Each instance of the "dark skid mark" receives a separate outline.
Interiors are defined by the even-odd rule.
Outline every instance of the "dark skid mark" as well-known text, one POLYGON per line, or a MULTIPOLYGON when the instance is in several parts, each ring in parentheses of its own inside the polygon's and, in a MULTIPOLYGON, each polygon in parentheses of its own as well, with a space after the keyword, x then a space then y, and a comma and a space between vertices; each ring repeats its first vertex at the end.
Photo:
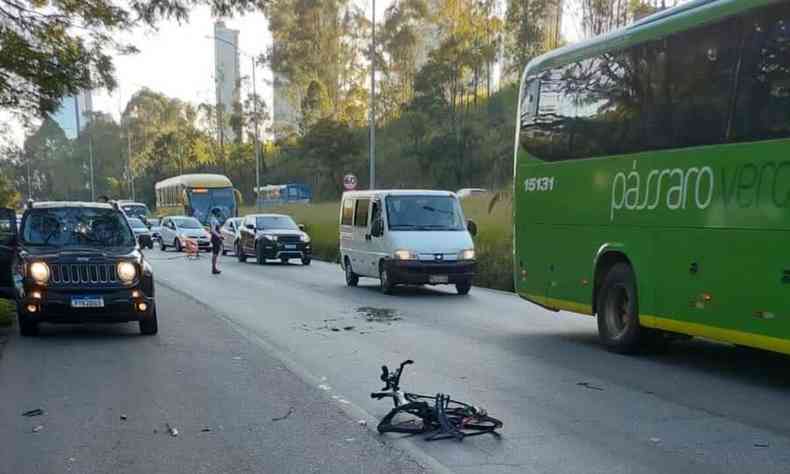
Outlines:
POLYGON ((358 308, 357 309, 357 313, 369 322, 388 322, 400 320, 402 319, 394 309, 363 306, 358 308))

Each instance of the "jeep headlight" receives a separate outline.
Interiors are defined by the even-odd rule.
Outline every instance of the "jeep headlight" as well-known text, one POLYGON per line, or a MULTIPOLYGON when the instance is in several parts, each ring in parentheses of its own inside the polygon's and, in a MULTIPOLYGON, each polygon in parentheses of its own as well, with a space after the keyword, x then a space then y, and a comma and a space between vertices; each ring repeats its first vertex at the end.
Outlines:
POLYGON ((49 281, 50 276, 50 272, 49 268, 47 264, 43 262, 33 262, 29 267, 29 271, 30 275, 36 283, 43 285, 49 281))
POLYGON ((308 234, 301 234, 300 238, 301 242, 305 243, 309 243, 311 240, 308 234))
POLYGON ((461 260, 474 260, 476 255, 474 249, 466 249, 459 252, 458 259, 461 260))
POLYGON ((274 235, 268 235, 264 237, 273 242, 277 242, 278 240, 278 236, 274 235))
POLYGON ((137 271, 135 265, 130 262, 120 262, 117 266, 117 273, 120 280, 124 283, 130 283, 134 281, 137 275, 137 271))
POLYGON ((417 260, 417 254, 410 250, 406 250, 402 249, 400 250, 396 250, 393 254, 394 258, 398 260, 417 260))

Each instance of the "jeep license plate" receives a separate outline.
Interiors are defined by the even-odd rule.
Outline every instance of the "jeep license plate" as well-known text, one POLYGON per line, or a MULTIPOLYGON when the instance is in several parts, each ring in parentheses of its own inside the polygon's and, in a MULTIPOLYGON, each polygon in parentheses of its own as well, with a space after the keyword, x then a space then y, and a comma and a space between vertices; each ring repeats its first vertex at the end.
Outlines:
POLYGON ((71 308, 104 308, 104 301, 102 297, 90 296, 82 296, 80 297, 72 297, 71 302, 71 308))
POLYGON ((429 276, 429 283, 435 284, 439 284, 448 283, 448 276, 446 275, 433 275, 429 276))

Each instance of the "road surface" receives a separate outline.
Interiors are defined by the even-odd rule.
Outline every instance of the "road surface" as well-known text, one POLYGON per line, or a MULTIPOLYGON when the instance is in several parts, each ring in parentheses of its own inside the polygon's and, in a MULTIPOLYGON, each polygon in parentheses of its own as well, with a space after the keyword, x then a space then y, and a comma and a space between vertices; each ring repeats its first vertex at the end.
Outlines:
MULTIPOLYGON (((563 473, 790 472, 790 417, 783 416, 790 401, 788 358, 700 340, 678 343, 665 355, 631 357, 608 353, 599 346, 594 319, 567 313, 552 313, 505 293, 474 288, 468 298, 455 295, 453 291, 407 288, 390 297, 379 293, 376 280, 362 279, 358 288, 347 288, 338 265, 316 262, 312 266, 240 263, 227 256, 221 276, 210 276, 208 260, 188 261, 182 258, 155 262, 159 282, 188 294, 219 312, 226 321, 269 348, 308 381, 331 387, 326 396, 342 398, 375 418, 387 414, 387 403, 369 399, 369 393, 380 388, 379 367, 409 358, 416 361, 403 380, 403 388, 429 394, 440 392, 483 406, 506 423, 502 439, 482 437, 458 443, 397 440, 419 448, 454 472, 563 473)), ((171 259, 174 253, 157 253, 150 258, 171 259)), ((167 318, 163 315, 161 324, 167 334, 167 318)))
POLYGON ((29 466, 26 457, 48 448, 45 467, 74 458, 98 458, 96 472, 123 469, 153 472, 223 471, 202 462, 261 472, 365 472, 424 470, 466 473, 692 473, 740 472, 785 473, 790 471, 790 419, 785 415, 790 397, 787 357, 698 340, 676 343, 668 354, 632 357, 609 354, 598 345, 594 319, 565 313, 551 313, 504 293, 474 288, 466 298, 445 290, 406 288, 389 297, 378 293, 377 281, 362 279, 358 288, 347 288, 338 266, 315 261, 312 266, 244 263, 224 257, 221 276, 212 276, 207 255, 195 262, 159 249, 148 252, 157 276, 160 334, 153 338, 133 337, 135 326, 112 329, 47 329, 47 336, 34 340, 11 339, 0 362, 0 385, 15 401, 43 390, 27 404, 2 404, 0 419, 14 421, 10 427, 0 426, 0 444, 21 451, 12 467, 29 466), (394 365, 407 358, 416 360, 402 380, 404 389, 430 394, 442 392, 483 407, 505 422, 503 436, 428 443, 419 438, 379 437, 370 431, 389 408, 387 402, 371 400, 368 393, 382 388, 378 378, 381 364, 394 365), (63 435, 64 426, 46 424, 43 433, 28 433, 35 422, 18 414, 46 399, 57 408, 52 418, 78 408, 82 414, 74 435, 63 435), (117 409, 145 413, 128 434, 118 434, 117 409), (326 417, 308 441, 300 418, 305 409, 326 417), (175 419, 187 434, 175 440, 149 430, 175 419), (229 434, 212 432, 213 444, 201 439, 201 426, 224 426, 229 434), (288 420, 271 422, 292 406, 297 408, 288 420), (128 447, 143 444, 143 460, 130 464, 139 454, 128 447), (300 465, 300 442, 309 460, 300 465), (49 430, 56 430, 56 439, 44 443, 49 430), (356 424, 360 418, 369 420, 367 431, 356 424), (357 439, 350 447, 342 443, 347 438, 357 439))

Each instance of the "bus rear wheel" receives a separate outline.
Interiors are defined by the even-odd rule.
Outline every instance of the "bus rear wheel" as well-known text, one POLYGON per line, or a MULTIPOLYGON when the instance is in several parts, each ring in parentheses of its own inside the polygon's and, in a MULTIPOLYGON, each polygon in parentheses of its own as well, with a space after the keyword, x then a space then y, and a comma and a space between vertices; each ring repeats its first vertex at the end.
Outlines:
POLYGON ((597 299, 597 322, 599 334, 602 343, 612 352, 627 354, 636 352, 642 349, 647 330, 640 325, 639 320, 638 297, 636 287, 636 279, 631 266, 625 263, 617 263, 606 274, 597 299))

